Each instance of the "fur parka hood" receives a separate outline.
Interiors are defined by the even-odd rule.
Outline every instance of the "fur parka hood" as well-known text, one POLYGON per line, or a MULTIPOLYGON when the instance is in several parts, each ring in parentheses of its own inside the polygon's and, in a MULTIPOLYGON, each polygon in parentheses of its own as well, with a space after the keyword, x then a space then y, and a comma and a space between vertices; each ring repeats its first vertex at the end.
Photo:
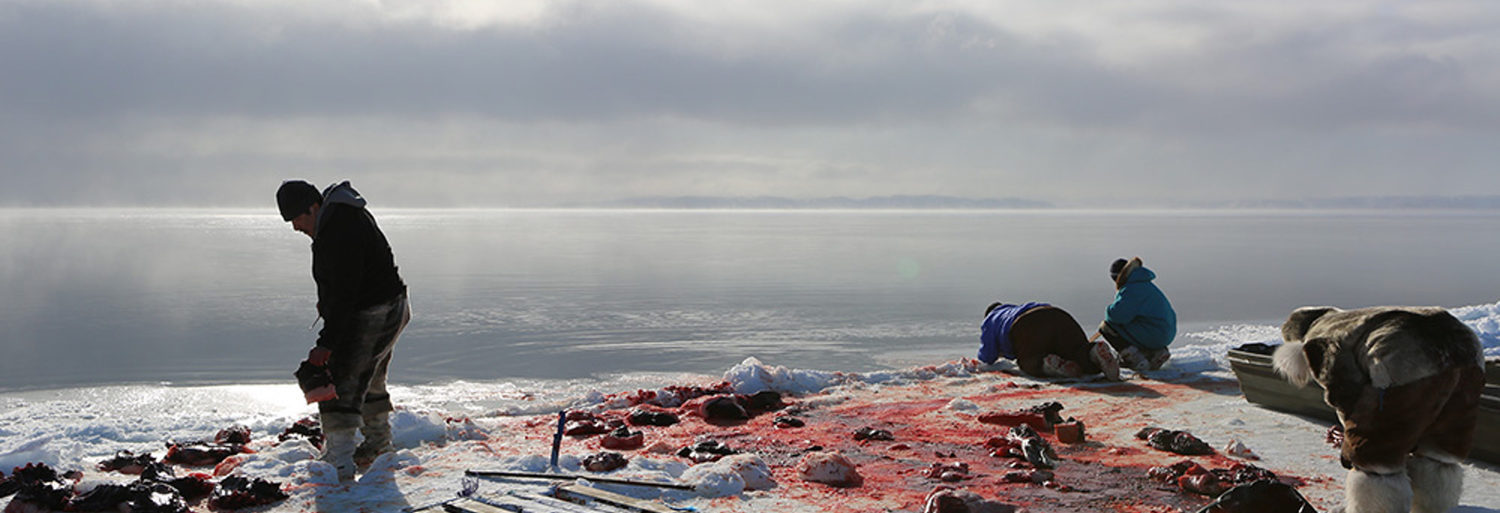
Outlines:
POLYGON ((1116 290, 1123 289, 1127 283, 1134 282, 1149 282, 1154 280, 1157 276, 1150 269, 1144 268, 1143 263, 1140 257, 1132 257, 1121 270, 1115 279, 1116 290))

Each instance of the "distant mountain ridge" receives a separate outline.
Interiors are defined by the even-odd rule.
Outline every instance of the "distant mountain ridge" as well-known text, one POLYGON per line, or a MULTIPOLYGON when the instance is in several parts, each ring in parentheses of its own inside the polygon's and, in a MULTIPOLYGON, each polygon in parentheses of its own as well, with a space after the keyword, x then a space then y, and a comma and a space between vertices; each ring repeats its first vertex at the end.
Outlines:
POLYGON ((1488 195, 1469 195, 1467 196, 1361 196, 1303 199, 1290 199, 1246 200, 1200 205, 1207 208, 1257 209, 1352 209, 1356 210, 1371 209, 1401 209, 1468 210, 1500 210, 1500 196, 1488 195))
POLYGON ((863 198, 840 197, 798 198, 771 196, 730 197, 708 196, 656 196, 629 198, 606 202, 598 206, 613 208, 711 209, 1017 209, 1054 208, 1053 204, 1043 201, 1015 198, 969 198, 934 195, 895 195, 863 198))
MULTIPOLYGON (((1022 198, 973 198, 937 195, 892 195, 860 198, 839 196, 811 198, 796 198, 777 196, 645 196, 569 206, 591 208, 690 209, 867 209, 956 210, 1073 208, 1069 205, 1057 205, 1048 201, 1022 198)), ((1408 210, 1500 210, 1500 195, 1470 195, 1466 196, 1358 196, 1302 199, 1264 199, 1209 201, 1178 201, 1163 205, 1111 205, 1104 208, 1177 208, 1200 209, 1287 209, 1372 210, 1385 209, 1408 210)))

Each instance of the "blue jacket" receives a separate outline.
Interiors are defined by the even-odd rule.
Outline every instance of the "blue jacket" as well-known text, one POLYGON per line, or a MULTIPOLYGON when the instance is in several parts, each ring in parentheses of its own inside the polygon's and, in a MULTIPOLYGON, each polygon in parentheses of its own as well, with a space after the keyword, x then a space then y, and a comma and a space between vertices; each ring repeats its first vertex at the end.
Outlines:
POLYGON ((1152 281, 1156 276, 1151 270, 1139 265, 1139 259, 1131 262, 1135 266, 1127 266, 1128 275, 1118 283, 1116 298, 1106 311, 1106 322, 1135 345, 1148 349, 1166 348, 1176 336, 1176 316, 1173 307, 1162 291, 1152 281))
POLYGON ((1050 305, 1046 303, 1030 302, 1021 305, 1003 304, 991 310, 984 320, 981 326, 981 347, 978 352, 977 359, 987 364, 994 364, 1001 355, 1010 360, 1016 358, 1010 333, 1016 319, 1023 313, 1031 309, 1050 305))

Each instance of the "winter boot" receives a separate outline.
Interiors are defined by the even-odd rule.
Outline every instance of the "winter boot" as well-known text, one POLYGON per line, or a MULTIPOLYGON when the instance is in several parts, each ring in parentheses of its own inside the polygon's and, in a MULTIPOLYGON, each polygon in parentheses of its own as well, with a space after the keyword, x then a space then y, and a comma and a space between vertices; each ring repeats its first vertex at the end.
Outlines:
POLYGON ((1407 467, 1413 494, 1413 513, 1442 513, 1458 506, 1462 492, 1463 470, 1461 466, 1455 463, 1446 462, 1420 455, 1416 455, 1408 460, 1407 467))
POLYGON ((1162 348, 1151 353, 1147 359, 1146 368, 1149 370, 1158 370, 1170 360, 1170 353, 1168 349, 1162 348))
POLYGON ((1043 371, 1047 376, 1076 378, 1082 375, 1081 369, 1076 362, 1068 361, 1055 354, 1047 354, 1043 360, 1043 371))
POLYGON ((354 480, 356 469, 353 458, 356 447, 355 428, 348 429, 332 430, 325 432, 325 440, 322 454, 317 459, 332 465, 337 469, 338 480, 343 484, 354 480))
POLYGON ((1108 344, 1103 342, 1097 342, 1092 344, 1089 354, 1091 360, 1099 366, 1106 379, 1113 381, 1121 381, 1120 364, 1116 356, 1108 344))
POLYGON ((364 438, 353 454, 353 460, 359 468, 366 468, 380 455, 394 451, 391 427, 389 420, 389 412, 385 412, 364 417, 364 425, 359 429, 364 438))
POLYGON ((1345 484, 1345 499, 1344 510, 1350 513, 1406 513, 1410 511, 1413 495, 1412 489, 1406 473, 1380 474, 1367 473, 1356 468, 1350 470, 1345 484))
POLYGON ((1118 352, 1118 361, 1119 365, 1138 371, 1142 370, 1149 364, 1146 358, 1136 346, 1128 346, 1118 352))

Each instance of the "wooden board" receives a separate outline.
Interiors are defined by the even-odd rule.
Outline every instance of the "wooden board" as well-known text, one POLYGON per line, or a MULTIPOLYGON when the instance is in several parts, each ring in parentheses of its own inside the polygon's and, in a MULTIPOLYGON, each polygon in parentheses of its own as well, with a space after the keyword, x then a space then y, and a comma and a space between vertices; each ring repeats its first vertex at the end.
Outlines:
POLYGON ((462 499, 445 504, 441 506, 442 510, 448 513, 514 513, 525 510, 511 510, 487 504, 469 499, 462 499))
POLYGON ((522 478, 556 480, 577 480, 581 479, 601 483, 619 484, 637 486, 643 486, 683 490, 694 490, 693 486, 680 483, 670 482, 648 481, 632 479, 613 478, 604 476, 543 472, 466 470, 465 475, 469 476, 491 478, 522 478))
POLYGON ((646 513, 678 513, 673 510, 659 503, 634 498, 603 490, 596 489, 576 484, 568 484, 557 487, 555 493, 558 498, 583 502, 592 501, 597 501, 616 506, 635 512, 646 513))
POLYGON ((506 494, 479 499, 469 498, 458 498, 429 506, 411 510, 412 513, 613 513, 621 510, 613 508, 607 510, 587 505, 573 503, 541 496, 528 497, 520 495, 506 494))

